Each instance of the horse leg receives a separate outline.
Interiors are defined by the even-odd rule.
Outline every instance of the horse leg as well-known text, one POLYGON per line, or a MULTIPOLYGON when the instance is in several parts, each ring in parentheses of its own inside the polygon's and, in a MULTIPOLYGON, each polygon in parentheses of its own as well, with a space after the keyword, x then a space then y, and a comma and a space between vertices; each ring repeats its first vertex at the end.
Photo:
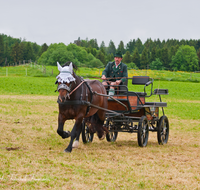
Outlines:
MULTIPOLYGON (((106 112, 103 110, 98 110, 96 114, 97 122, 96 127, 98 132, 97 133, 98 136, 100 140, 103 140, 105 137, 108 132, 109 134, 109 131, 107 129, 104 125, 105 118, 106 116, 106 112)), ((103 107, 107 108, 107 103, 105 100, 104 103, 103 107)))
POLYGON ((70 137, 70 131, 63 131, 63 129, 65 121, 62 115, 60 114, 59 113, 58 120, 58 126, 57 133, 64 139, 70 137))
POLYGON ((92 116, 91 120, 91 124, 93 128, 94 127, 96 131, 97 135, 100 140, 103 140, 105 137, 105 133, 103 128, 104 120, 101 120, 98 115, 98 113, 96 113, 92 116))
POLYGON ((83 118, 82 116, 81 118, 77 119, 73 128, 71 132, 71 138, 70 142, 68 146, 64 151, 64 152, 69 153, 72 151, 72 145, 74 141, 75 138, 79 136, 80 136, 80 130, 82 125, 81 125, 83 118))
POLYGON ((78 148, 79 144, 79 141, 80 135, 82 131, 82 123, 80 128, 79 126, 79 129, 78 129, 76 138, 72 145, 72 148, 78 148))

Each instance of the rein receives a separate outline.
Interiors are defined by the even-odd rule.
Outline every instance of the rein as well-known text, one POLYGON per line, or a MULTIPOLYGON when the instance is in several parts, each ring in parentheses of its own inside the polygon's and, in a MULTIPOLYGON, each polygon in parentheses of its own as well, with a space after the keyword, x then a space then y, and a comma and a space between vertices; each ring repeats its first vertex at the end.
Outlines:
POLYGON ((82 81, 80 84, 69 93, 69 96, 82 85, 85 81, 82 81))

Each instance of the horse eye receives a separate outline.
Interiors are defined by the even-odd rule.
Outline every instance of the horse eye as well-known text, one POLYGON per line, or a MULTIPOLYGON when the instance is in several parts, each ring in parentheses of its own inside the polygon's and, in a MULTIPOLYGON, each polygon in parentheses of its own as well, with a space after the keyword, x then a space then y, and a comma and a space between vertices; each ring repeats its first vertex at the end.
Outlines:
POLYGON ((61 83, 62 82, 57 83, 60 85, 61 83))

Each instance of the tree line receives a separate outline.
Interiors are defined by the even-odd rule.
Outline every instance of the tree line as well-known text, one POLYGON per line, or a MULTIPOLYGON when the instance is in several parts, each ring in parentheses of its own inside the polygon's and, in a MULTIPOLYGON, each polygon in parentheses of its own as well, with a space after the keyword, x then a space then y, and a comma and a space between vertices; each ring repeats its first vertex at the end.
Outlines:
POLYGON ((23 40, 21 39, 11 37, 4 34, 0 34, 0 66, 5 66, 21 62, 30 60, 35 61, 41 56, 43 52, 47 50, 48 48, 47 44, 45 43, 41 46, 36 43, 28 42, 24 39, 23 40))
POLYGON ((121 51, 123 55, 123 62, 127 64, 128 68, 141 69, 171 70, 192 71, 199 71, 200 65, 200 40, 181 40, 171 39, 160 41, 160 39, 153 40, 148 38, 143 44, 139 38, 131 40, 126 44, 121 40, 117 47, 111 39, 108 46, 106 46, 103 40, 99 46, 96 39, 84 40, 79 38, 68 45, 63 44, 65 43, 53 44, 49 46, 45 43, 41 46, 35 43, 29 42, 25 40, 13 38, 4 34, 0 34, 0 66, 8 65, 8 63, 14 63, 26 60, 36 61, 40 64, 47 65, 55 65, 58 60, 61 64, 67 61, 71 61, 79 66, 96 67, 104 67, 110 61, 114 61, 114 55, 116 51, 121 51))
POLYGON ((127 64, 129 68, 144 69, 170 70, 193 71, 198 71, 200 67, 200 40, 184 40, 168 39, 167 41, 163 40, 161 43, 160 39, 156 39, 158 40, 147 39, 143 45, 142 41, 139 38, 131 40, 125 45, 121 40, 117 48, 112 40, 110 40, 108 47, 106 47, 104 41, 103 41, 98 48, 97 39, 85 40, 81 40, 79 37, 78 40, 75 40, 74 43, 79 46, 85 47, 87 52, 91 53, 99 59, 105 65, 110 60, 114 59, 114 55, 116 51, 121 51, 123 55, 123 62, 127 64))

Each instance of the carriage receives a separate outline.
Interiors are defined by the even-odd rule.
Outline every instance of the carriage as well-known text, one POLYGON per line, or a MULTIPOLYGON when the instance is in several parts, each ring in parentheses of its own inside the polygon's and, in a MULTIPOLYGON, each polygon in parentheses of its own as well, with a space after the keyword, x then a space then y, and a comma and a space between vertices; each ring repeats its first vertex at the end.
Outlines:
MULTIPOLYGON (((112 142, 116 141, 119 132, 137 133, 138 146, 143 147, 147 146, 149 134, 149 131, 153 132, 157 132, 157 139, 159 144, 166 144, 168 140, 169 134, 169 122, 167 117, 164 112, 164 107, 168 107, 166 102, 162 102, 161 95, 168 95, 168 89, 153 89, 153 79, 148 76, 135 76, 127 79, 132 81, 132 85, 143 85, 145 89, 141 92, 135 92, 129 91, 126 83, 117 87, 116 85, 115 94, 112 96, 95 93, 100 96, 108 96, 108 109, 100 108, 106 110, 106 118, 104 123, 104 127, 106 127, 109 132, 106 136, 107 141, 112 142), (147 102, 147 99, 153 95, 159 96, 159 102, 147 102), (146 88, 148 88, 148 94, 146 89, 146 88), (160 116, 160 110, 162 116, 160 116)), ((90 128, 90 122, 85 118, 82 123, 82 141, 85 143, 92 142, 94 134, 90 128)))
POLYGON ((106 137, 107 141, 112 142, 116 141, 119 132, 137 133, 138 143, 140 147, 144 147, 148 144, 149 131, 157 132, 158 144, 166 144, 169 136, 169 122, 167 117, 164 113, 164 107, 167 107, 167 103, 161 101, 161 95, 165 95, 168 94, 168 89, 153 89, 153 79, 147 76, 136 76, 126 79, 126 84, 115 86, 115 94, 111 96, 106 91, 105 86, 98 80, 85 80, 81 77, 77 76, 73 70, 74 66, 70 61, 70 64, 66 63, 63 67, 57 62, 59 72, 61 73, 56 77, 57 79, 56 84, 58 84, 57 90, 59 93, 58 100, 57 100, 59 109, 58 120, 58 127, 57 132, 63 139, 71 137, 68 147, 63 152, 71 152, 73 148, 77 148, 79 143, 79 138, 82 131, 82 141, 85 143, 93 141, 93 137, 95 132, 100 140, 104 138, 106 132, 106 137), (127 85, 127 81, 131 79, 133 85, 143 85, 145 89, 141 92, 133 92, 128 90, 127 85), (65 120, 75 119, 75 123, 71 132, 63 130, 65 122, 65 120), (159 102, 147 102, 147 98, 153 95, 159 96, 159 102), (162 109, 162 117, 159 116, 159 110, 162 109), (147 91, 146 89, 151 89, 147 91))

